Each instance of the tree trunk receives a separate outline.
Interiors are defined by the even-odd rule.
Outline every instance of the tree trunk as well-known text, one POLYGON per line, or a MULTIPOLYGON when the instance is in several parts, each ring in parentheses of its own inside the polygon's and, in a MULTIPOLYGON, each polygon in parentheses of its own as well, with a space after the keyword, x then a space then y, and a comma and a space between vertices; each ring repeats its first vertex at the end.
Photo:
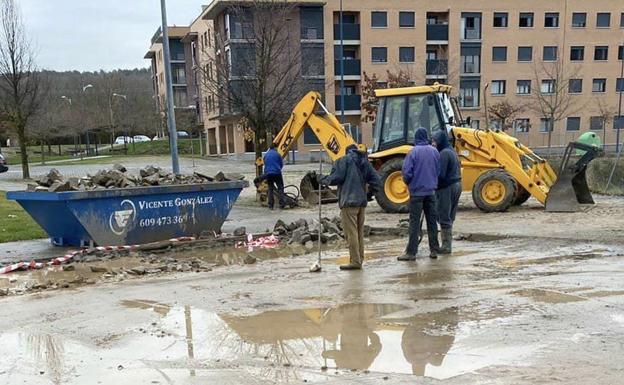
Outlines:
POLYGON ((43 139, 41 142, 40 140, 40 145, 42 164, 45 165, 45 156, 44 145, 43 139))
MULTIPOLYGON (((254 137, 255 157, 256 161, 261 160, 262 158, 262 149, 260 143, 260 135, 256 134, 254 137)), ((256 175, 257 177, 263 174, 263 165, 256 162, 256 175)))
POLYGON ((21 122, 17 126, 17 131, 21 155, 22 175, 23 179, 30 179, 30 178, 27 149, 26 143, 25 126, 21 122))

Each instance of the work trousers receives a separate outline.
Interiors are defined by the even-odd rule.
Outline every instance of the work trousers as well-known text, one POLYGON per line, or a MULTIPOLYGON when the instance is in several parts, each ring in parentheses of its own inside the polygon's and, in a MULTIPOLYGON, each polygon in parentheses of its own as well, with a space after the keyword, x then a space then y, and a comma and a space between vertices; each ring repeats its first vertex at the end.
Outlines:
POLYGON ((418 242, 421 230, 420 221, 421 214, 424 211, 426 221, 429 246, 430 251, 439 251, 436 206, 436 198, 434 194, 426 196, 414 196, 410 198, 409 209, 409 237, 408 244, 406 248, 406 254, 415 256, 418 251, 418 242))
POLYGON ((341 209, 341 217, 343 230, 348 244, 350 257, 350 263, 354 265, 361 266, 364 260, 364 233, 365 211, 365 207, 346 207, 341 209))
POLYGON ((438 220, 440 224, 441 229, 451 229, 456 216, 457 209, 462 190, 461 186, 461 182, 456 182, 446 187, 436 191, 436 200, 438 220))
POLYGON ((267 174, 266 178, 268 186, 268 207, 273 210, 274 204, 274 195, 276 188, 278 193, 279 201, 280 208, 284 208, 285 203, 284 202, 284 185, 283 178, 281 174, 267 174))

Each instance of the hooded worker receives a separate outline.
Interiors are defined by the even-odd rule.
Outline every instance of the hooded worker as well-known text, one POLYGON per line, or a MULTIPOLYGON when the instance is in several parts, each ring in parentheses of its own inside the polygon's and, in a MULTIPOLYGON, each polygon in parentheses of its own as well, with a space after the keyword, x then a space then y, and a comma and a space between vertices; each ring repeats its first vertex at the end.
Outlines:
POLYGON ((440 250, 440 254, 450 254, 452 251, 452 228, 456 215, 459 200, 462 192, 461 183, 461 165, 457 154, 450 144, 447 132, 444 130, 439 130, 433 133, 433 143, 440 153, 440 172, 438 178, 438 186, 436 192, 437 211, 439 224, 441 229, 441 236, 442 244, 440 250))
POLYGON ((343 229, 349 246, 350 264, 340 266, 340 270, 356 270, 361 269, 364 258, 364 244, 363 235, 364 231, 365 211, 368 202, 367 185, 369 193, 375 194, 381 187, 381 181, 375 170, 367 159, 366 154, 358 150, 357 146, 353 144, 346 147, 346 154, 335 162, 330 175, 320 178, 319 182, 324 185, 338 186, 338 197, 343 229))
POLYGON ((423 210, 426 218, 430 258, 436 258, 439 245, 437 237, 437 223, 435 191, 437 187, 440 164, 440 154, 429 142, 427 130, 420 126, 415 133, 414 146, 404 160, 402 171, 402 177, 408 187, 410 195, 409 210, 410 215, 409 228, 409 238, 405 253, 396 259, 403 261, 415 261, 418 250, 420 231, 420 218, 423 210))

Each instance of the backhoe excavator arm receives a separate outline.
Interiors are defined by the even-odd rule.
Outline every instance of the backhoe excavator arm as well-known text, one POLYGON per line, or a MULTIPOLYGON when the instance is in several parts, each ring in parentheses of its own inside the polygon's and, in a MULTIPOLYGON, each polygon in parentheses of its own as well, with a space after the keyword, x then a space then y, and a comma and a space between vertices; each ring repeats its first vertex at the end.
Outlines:
POLYGON ((335 116, 328 111, 321 101, 320 94, 316 92, 308 92, 294 108, 290 117, 273 141, 282 157, 285 157, 292 148, 307 127, 311 129, 330 158, 334 161, 343 156, 348 146, 356 143, 349 133, 343 127, 335 116))

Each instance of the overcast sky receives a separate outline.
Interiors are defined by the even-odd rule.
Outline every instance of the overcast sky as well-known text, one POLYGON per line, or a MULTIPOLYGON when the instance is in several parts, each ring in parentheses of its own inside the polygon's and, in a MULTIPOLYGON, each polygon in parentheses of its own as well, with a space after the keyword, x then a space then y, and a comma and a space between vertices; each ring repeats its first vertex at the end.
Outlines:
MULTIPOLYGON (((44 69, 92 71, 102 69, 109 70, 121 68, 128 69, 148 66, 149 62, 143 58, 149 47, 151 38, 160 24, 160 0, 17 0, 21 8, 25 23, 37 51, 38 65, 44 69)), ((187 25, 198 16, 202 5, 212 0, 167 0, 169 25, 187 25)))

